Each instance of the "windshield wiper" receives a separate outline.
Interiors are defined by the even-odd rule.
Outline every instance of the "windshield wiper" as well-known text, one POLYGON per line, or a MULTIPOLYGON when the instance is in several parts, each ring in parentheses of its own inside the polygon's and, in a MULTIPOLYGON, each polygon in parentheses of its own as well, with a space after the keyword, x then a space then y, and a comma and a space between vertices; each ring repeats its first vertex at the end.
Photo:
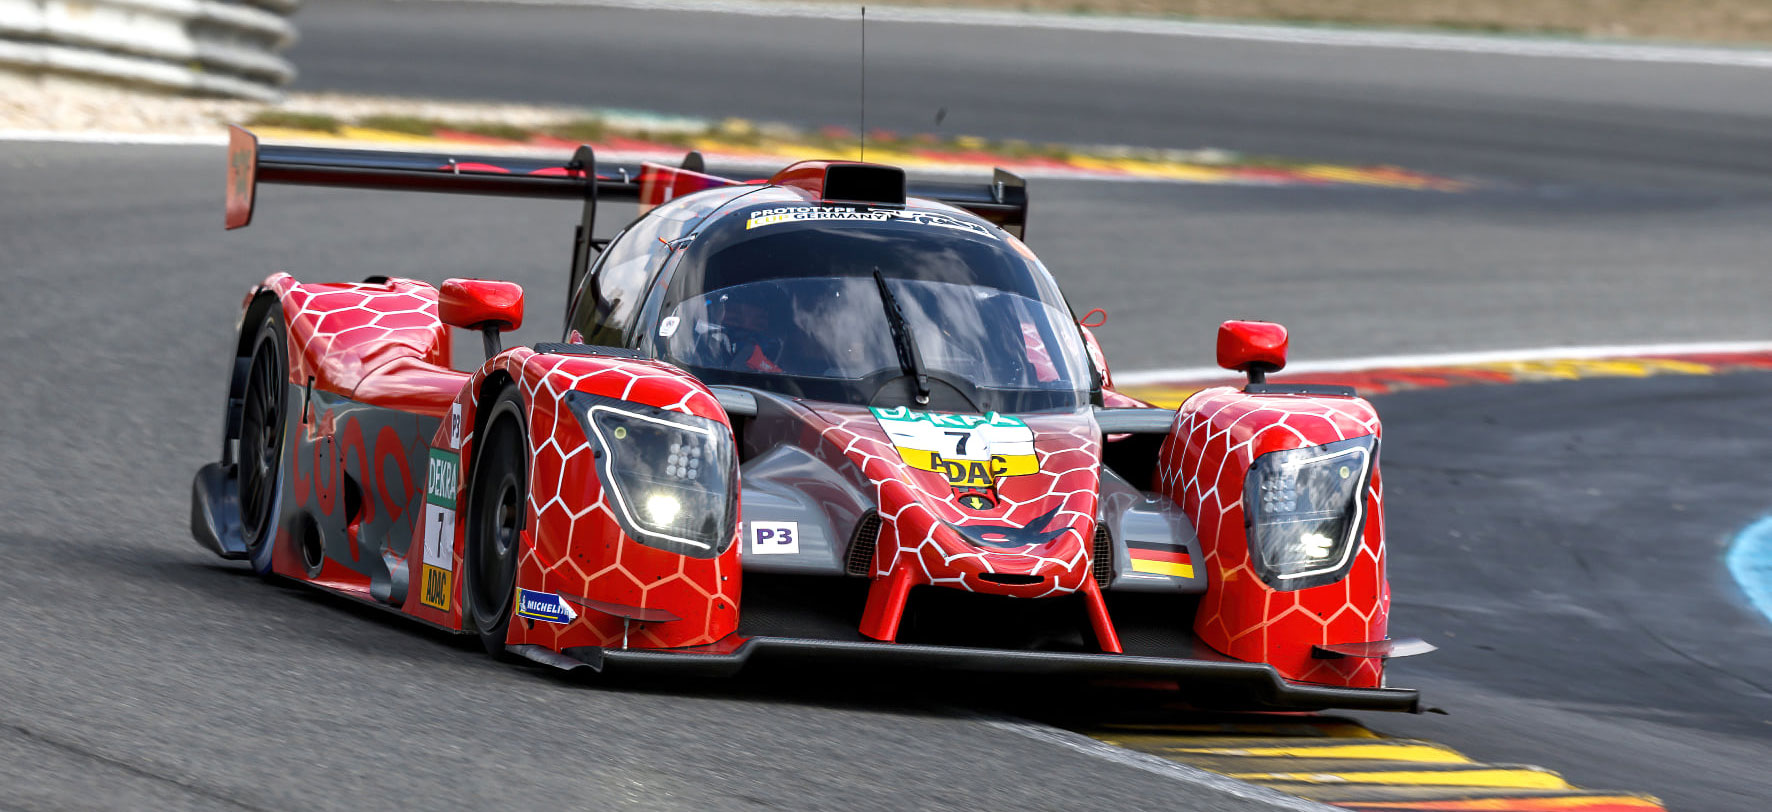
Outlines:
POLYGON ((903 314, 881 271, 876 267, 873 272, 888 319, 894 344, 902 370, 908 374, 914 375, 917 388, 916 402, 925 407, 930 401, 928 376, 915 340, 909 329, 903 314))

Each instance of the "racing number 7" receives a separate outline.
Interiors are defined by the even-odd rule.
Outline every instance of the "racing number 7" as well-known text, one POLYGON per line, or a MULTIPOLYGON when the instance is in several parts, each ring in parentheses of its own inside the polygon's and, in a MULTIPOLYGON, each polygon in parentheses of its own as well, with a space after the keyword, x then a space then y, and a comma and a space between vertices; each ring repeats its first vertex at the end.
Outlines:
POLYGON ((954 456, 964 456, 967 452, 966 448, 971 434, 970 432, 956 432, 951 431, 942 433, 948 436, 956 438, 954 456))

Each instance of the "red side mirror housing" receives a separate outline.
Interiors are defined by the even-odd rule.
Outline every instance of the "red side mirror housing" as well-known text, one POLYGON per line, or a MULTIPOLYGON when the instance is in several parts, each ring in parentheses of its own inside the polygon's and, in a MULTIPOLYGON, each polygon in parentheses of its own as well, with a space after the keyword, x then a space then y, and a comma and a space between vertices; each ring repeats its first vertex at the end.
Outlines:
POLYGON ((491 358, 501 352, 499 333, 519 329, 523 321, 523 291, 520 285, 503 281, 451 278, 444 281, 439 293, 438 304, 440 320, 447 325, 481 331, 487 358, 491 358))
POLYGON ((1288 345, 1288 334, 1285 327, 1277 323, 1233 320, 1221 324, 1217 338, 1217 363, 1221 367, 1246 373, 1251 383, 1264 383, 1266 374, 1285 368, 1288 345))
POLYGON ((450 278, 443 283, 438 300, 440 318, 445 324, 478 331, 491 330, 502 332, 518 329, 523 323, 523 290, 518 284, 502 281, 450 278))

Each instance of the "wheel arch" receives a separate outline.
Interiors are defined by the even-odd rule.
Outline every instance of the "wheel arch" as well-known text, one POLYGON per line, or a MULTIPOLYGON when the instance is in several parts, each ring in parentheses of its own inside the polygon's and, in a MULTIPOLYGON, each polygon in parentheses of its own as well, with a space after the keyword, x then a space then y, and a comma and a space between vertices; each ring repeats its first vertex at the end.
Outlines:
POLYGON ((279 297, 276 292, 267 288, 259 287, 250 294, 243 310, 237 333, 235 353, 236 357, 250 357, 253 350, 253 333, 248 331, 271 309, 279 305, 279 297))
MULTIPOLYGON (((530 404, 516 380, 509 371, 501 368, 492 371, 484 376, 475 386, 471 402, 474 410, 472 437, 477 440, 483 433, 488 410, 483 407, 493 401, 505 387, 515 387, 518 391, 518 397, 527 409, 530 404)), ((525 420, 525 435, 528 434, 527 420, 525 420)))

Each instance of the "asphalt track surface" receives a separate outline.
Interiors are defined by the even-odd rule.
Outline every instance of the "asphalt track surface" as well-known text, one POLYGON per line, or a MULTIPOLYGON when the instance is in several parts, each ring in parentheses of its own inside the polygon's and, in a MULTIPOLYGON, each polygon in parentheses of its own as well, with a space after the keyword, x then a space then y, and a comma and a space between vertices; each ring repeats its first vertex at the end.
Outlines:
POLYGON ((1387 427, 1384 452, 1394 634, 1418 634, 1442 645, 1442 651, 1394 666, 1392 683, 1414 685, 1448 715, 1361 717, 1377 731, 1450 743, 1477 758, 1555 766, 1582 787, 1635 788, 1662 796, 1672 810, 1764 809, 1772 787, 1765 764, 1772 747, 1772 629, 1733 584, 1721 560, 1732 536, 1767 510, 1762 460, 1772 448, 1763 417, 1772 393, 1772 374, 1616 379, 1411 392, 1374 399, 1387 427))
MULTIPOLYGON (((1071 285, 1077 308, 1105 307, 1114 319, 1102 334, 1115 364, 1127 369, 1209 364, 1213 325, 1229 316, 1278 319, 1294 327, 1296 358, 1329 358, 1422 351, 1765 338, 1763 306, 1772 288, 1765 266, 1772 242, 1772 73, 1765 70, 1263 44, 1149 36, 880 23, 869 27, 869 127, 1052 141, 1219 148, 1305 159, 1381 163, 1476 179, 1482 190, 1461 195, 1399 195, 1391 192, 1181 188, 1163 185, 1036 186, 1028 240, 1071 285)), ((300 11, 299 89, 641 108, 679 114, 854 126, 857 82, 855 29, 837 22, 627 10, 420 2, 321 2, 300 11)))
MULTIPOLYGON (((1023 690, 969 680, 909 683, 779 671, 733 685, 666 684, 586 688, 494 663, 433 633, 303 591, 265 584, 198 549, 186 535, 189 474, 214 453, 230 332, 244 287, 274 268, 313 277, 497 275, 523 282, 532 297, 524 342, 556 338, 567 213, 550 204, 270 188, 253 229, 220 232, 221 152, 216 149, 0 144, 1 357, 0 576, 0 808, 433 808, 625 803, 659 807, 1174 808, 1185 784, 992 729, 969 712, 1039 713, 1023 690)), ((1216 321, 1234 314, 1288 320, 1301 358, 1556 344, 1762 338, 1772 185, 1753 130, 1767 113, 1760 73, 1490 58, 1475 72, 1445 69, 1441 55, 1290 49, 1290 63, 1245 43, 1208 59, 1198 42, 1179 46, 955 47, 940 29, 909 38, 965 67, 948 84, 988 75, 1043 89, 1051 105, 989 115, 1011 136, 1131 141, 1166 131, 1118 51, 1201 61, 1165 70, 1207 128, 1182 141, 1479 175, 1493 187, 1461 195, 1319 189, 1213 189, 1151 184, 1040 183, 1031 236, 1081 307, 1106 306, 1114 315, 1103 336, 1121 369, 1204 364, 1216 321), (1088 94, 1032 72, 1071 62, 1097 92, 1121 70, 1129 88, 1077 113, 1088 94), (1338 129, 1334 108, 1363 93, 1376 112, 1338 129), (1432 120, 1476 104, 1463 129, 1432 120)), ((1445 390, 1383 397, 1396 633, 1425 635, 1445 649, 1392 672, 1451 715, 1366 718, 1379 731, 1438 740, 1486 761, 1542 763, 1584 786, 1652 791, 1680 810, 1757 810, 1771 794, 1770 628, 1737 596, 1719 560, 1724 542, 1765 509, 1763 416, 1772 376, 1743 375, 1445 390)), ((637 12, 601 13, 567 56, 561 11, 427 6, 417 38, 405 6, 321 4, 303 7, 302 64, 309 87, 610 104, 704 113, 818 95, 761 81, 744 97, 733 74, 643 78, 648 61, 619 68, 626 80, 562 77, 549 60, 585 59, 591 38, 763 30, 743 17, 674 28, 637 12), (380 70, 349 66, 352 36, 375 38, 380 70), (631 81, 655 82, 645 99, 619 96, 631 81)), ((842 48, 818 46, 818 23, 767 22, 774 60, 801 59, 808 78, 833 73, 842 48)), ((695 61, 720 55, 709 33, 633 47, 695 61)), ((1192 793, 1187 809, 1237 809, 1246 803, 1192 793)))

